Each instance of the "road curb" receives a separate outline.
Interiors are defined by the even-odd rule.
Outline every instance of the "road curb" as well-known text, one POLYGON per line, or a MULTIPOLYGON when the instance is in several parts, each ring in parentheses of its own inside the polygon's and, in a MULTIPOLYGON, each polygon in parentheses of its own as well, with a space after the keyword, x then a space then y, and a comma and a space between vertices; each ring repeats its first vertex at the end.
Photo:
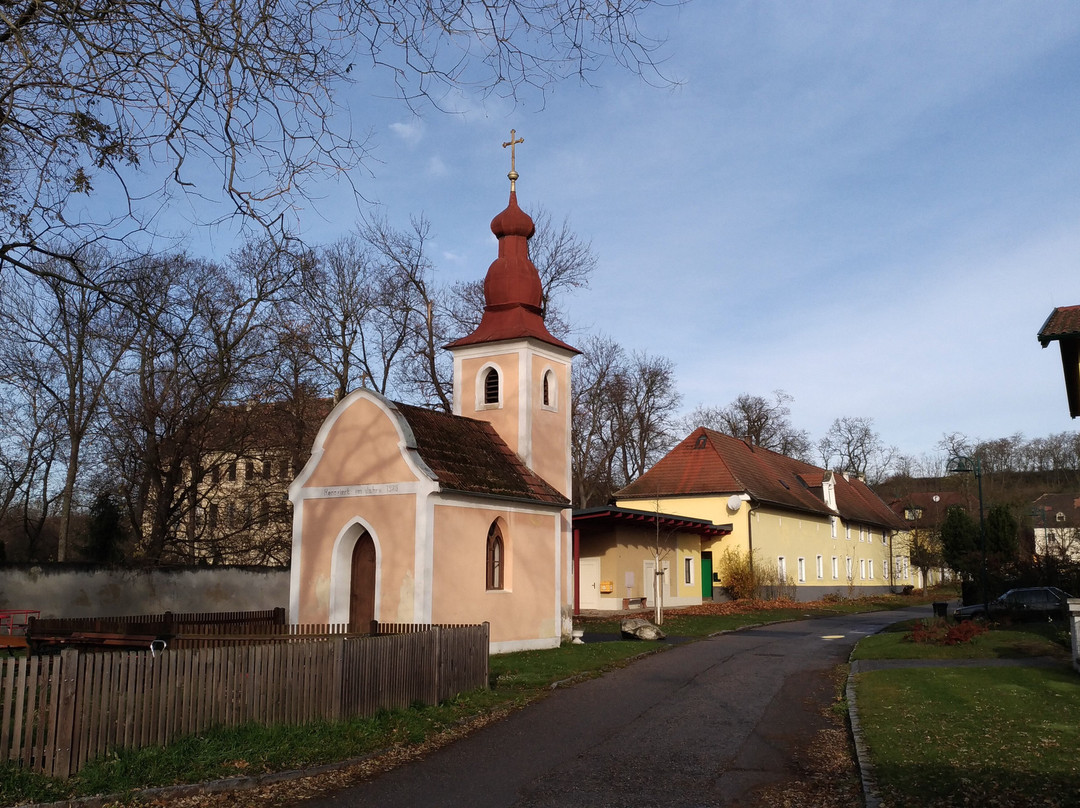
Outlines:
POLYGON ((854 678, 857 672, 857 663, 853 663, 849 657, 849 668, 845 691, 845 697, 847 702, 849 722, 856 754, 856 761, 863 791, 865 808, 880 808, 881 802, 875 779, 874 767, 870 760, 869 752, 862 729, 857 706, 854 683, 854 678))

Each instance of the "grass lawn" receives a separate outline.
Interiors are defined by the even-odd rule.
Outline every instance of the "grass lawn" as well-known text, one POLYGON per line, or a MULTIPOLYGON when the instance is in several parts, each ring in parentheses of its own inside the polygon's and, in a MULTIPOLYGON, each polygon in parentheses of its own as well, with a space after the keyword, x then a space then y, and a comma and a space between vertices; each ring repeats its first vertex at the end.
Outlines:
POLYGON ((859 674, 854 681, 861 723, 885 806, 949 808, 956 806, 1080 806, 1080 678, 1068 664, 1068 654, 1061 646, 1062 633, 1045 626, 993 630, 962 646, 937 646, 903 642, 904 626, 860 641, 855 659, 906 658, 1015 658, 1019 656, 1057 656, 1064 660, 1060 668, 980 667, 885 670, 859 674))
POLYGON ((917 621, 905 621, 895 624, 878 634, 870 636, 860 641, 852 655, 852 660, 907 659, 957 659, 1053 657, 1068 661, 1070 641, 1067 628, 1058 624, 1031 624, 997 628, 976 637, 969 643, 953 646, 921 644, 903 639, 917 621))

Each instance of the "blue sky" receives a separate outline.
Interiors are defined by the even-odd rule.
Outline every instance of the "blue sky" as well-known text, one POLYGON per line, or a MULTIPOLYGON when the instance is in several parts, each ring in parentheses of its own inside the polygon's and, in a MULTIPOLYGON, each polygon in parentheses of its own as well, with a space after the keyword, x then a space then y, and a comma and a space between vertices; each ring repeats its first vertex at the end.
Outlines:
MULTIPOLYGON (((506 202, 509 155, 499 145, 518 130, 518 200, 569 220, 600 258, 591 286, 566 303, 582 331, 602 331, 628 348, 672 358, 686 406, 726 404, 742 392, 766 395, 779 388, 793 395, 792 421, 818 439, 838 416, 871 416, 883 440, 910 455, 931 452, 944 432, 988 439, 1018 433, 1033 437, 1077 428, 1069 418, 1056 347, 1042 351, 1035 335, 1053 306, 1080 304, 1080 194, 1080 2, 722 2, 693 0, 682 8, 657 10, 646 19, 650 32, 667 38, 665 72, 680 82, 676 88, 657 88, 626 72, 606 68, 586 87, 570 81, 517 104, 456 94, 443 100, 453 115, 422 108, 418 116, 361 82, 346 98, 354 129, 371 132, 370 174, 354 173, 354 184, 396 224, 423 213, 431 222, 441 281, 482 277, 496 250, 487 224, 506 202)), ((358 214, 344 188, 330 188, 300 215, 308 238, 326 242, 348 231, 358 214)))

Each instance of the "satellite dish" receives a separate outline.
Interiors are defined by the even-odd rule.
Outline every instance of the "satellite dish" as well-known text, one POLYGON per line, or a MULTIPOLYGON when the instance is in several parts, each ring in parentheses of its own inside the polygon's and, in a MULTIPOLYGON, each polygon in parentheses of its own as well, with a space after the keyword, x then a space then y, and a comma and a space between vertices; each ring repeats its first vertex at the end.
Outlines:
POLYGON ((729 511, 735 512, 739 510, 741 506, 741 498, 737 495, 732 495, 727 502, 727 507, 729 511))

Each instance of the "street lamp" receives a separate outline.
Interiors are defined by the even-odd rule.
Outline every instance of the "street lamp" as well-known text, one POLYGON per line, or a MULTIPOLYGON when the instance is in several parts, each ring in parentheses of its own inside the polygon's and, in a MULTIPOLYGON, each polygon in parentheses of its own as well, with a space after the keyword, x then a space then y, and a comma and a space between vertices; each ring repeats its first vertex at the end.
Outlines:
POLYGON ((973 473, 977 481, 978 487, 979 511, 979 531, 982 565, 981 584, 985 618, 989 619, 987 576, 986 540, 983 510, 982 476, 980 459, 964 456, 951 456, 948 461, 946 470, 948 474, 965 473, 973 473))

